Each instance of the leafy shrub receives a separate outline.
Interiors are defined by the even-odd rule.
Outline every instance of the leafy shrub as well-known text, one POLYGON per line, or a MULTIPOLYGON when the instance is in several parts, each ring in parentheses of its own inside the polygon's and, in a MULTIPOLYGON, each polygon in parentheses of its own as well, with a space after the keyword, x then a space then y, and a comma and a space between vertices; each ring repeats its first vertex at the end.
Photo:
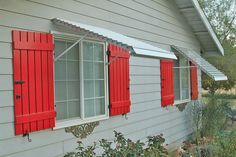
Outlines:
MULTIPOLYGON (((235 94, 231 94, 221 93, 222 94, 218 93, 215 93, 214 96, 215 98, 220 99, 236 99, 236 95, 235 94)), ((206 93, 201 95, 204 97, 209 97, 213 96, 209 93, 206 93)))
POLYGON ((96 143, 94 143, 94 145, 86 147, 84 147, 81 141, 76 142, 78 143, 78 147, 77 147, 75 152, 71 152, 67 153, 64 157, 93 157, 95 155, 94 151, 96 147, 96 143))
POLYGON ((225 100, 220 100, 215 97, 216 96, 211 96, 203 107, 202 112, 202 125, 201 132, 202 136, 213 137, 220 131, 225 128, 226 124, 227 116, 227 111, 230 106, 230 104, 225 100))
POLYGON ((223 132, 221 133, 217 136, 215 144, 217 148, 217 153, 219 157, 235 157, 236 155, 236 132, 234 131, 230 132, 223 132))
MULTIPOLYGON (((103 151, 102 155, 99 157, 167 157, 167 150, 163 145, 165 141, 162 134, 161 135, 153 136, 149 136, 148 139, 146 147, 145 144, 139 140, 136 142, 131 141, 133 140, 127 139, 125 138, 123 134, 118 132, 114 131, 115 135, 115 138, 113 142, 103 139, 99 141, 99 144, 103 151)), ((92 157, 96 156, 95 151, 96 147, 96 143, 95 142, 93 146, 85 147, 83 146, 81 142, 78 142, 79 146, 77 147, 75 152, 70 152, 65 155, 65 157, 92 157)))
POLYGON ((236 157, 236 132, 228 130, 227 116, 229 113, 230 105, 227 101, 223 100, 219 100, 215 95, 210 95, 205 103, 199 106, 194 105, 192 111, 194 116, 192 116, 195 127, 195 131, 193 134, 192 139, 185 142, 182 147, 183 150, 182 157, 188 157, 192 156, 197 157, 236 157))

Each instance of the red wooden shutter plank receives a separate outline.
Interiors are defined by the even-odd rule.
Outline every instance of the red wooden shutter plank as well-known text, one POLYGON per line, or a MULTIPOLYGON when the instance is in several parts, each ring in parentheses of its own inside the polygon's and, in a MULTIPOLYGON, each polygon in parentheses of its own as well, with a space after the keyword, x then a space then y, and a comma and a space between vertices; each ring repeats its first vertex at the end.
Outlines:
POLYGON ((39 47, 36 48, 32 46, 45 46, 45 44, 50 47, 53 47, 52 36, 45 33, 37 33, 22 31, 13 31, 13 43, 16 43, 22 47, 17 47, 13 45, 13 53, 14 81, 21 80, 25 82, 22 84, 14 84, 14 91, 15 113, 15 134, 17 135, 25 133, 54 127, 55 125, 54 97, 53 84, 53 54, 52 49, 45 48, 39 47), (21 96, 21 99, 16 99, 17 94, 21 96), (24 47, 30 45, 32 47, 24 47))
MULTIPOLYGON (((54 48, 52 44, 48 43, 50 44, 46 43, 40 43, 28 42, 23 41, 19 42, 13 42, 13 47, 14 49, 27 50, 48 50, 53 51, 54 48)), ((28 32, 31 33, 33 32, 28 32)))
MULTIPOLYGON (((42 99, 43 101, 42 92, 42 58, 41 51, 37 50, 35 52, 35 58, 38 58, 36 59, 35 60, 35 67, 37 70, 36 74, 35 72, 36 84, 36 106, 37 112, 41 112, 43 111, 42 102, 43 104, 42 99)), ((41 42, 41 33, 35 32, 35 42, 41 42)), ((43 128, 43 120, 39 120, 38 122, 37 120, 37 128, 38 130, 42 130, 43 128)))
POLYGON ((190 70, 191 78, 191 99, 193 100, 197 100, 198 98, 198 84, 197 71, 197 67, 194 63, 190 62, 190 66, 191 66, 190 70))
MULTIPOLYGON (((35 94, 35 70, 34 72, 35 66, 35 54, 34 50, 28 50, 28 62, 29 66, 28 64, 29 71, 28 75, 29 83, 29 110, 30 114, 34 114, 36 111, 35 94)), ((34 33, 32 32, 28 32, 28 42, 34 42, 34 33)), ((30 127, 32 131, 36 131, 37 129, 37 127, 36 122, 32 122, 30 125, 30 127)))
MULTIPOLYGON (((21 57, 20 50, 13 50, 13 59, 14 77, 14 81, 21 80, 21 57)), ((16 84, 14 82, 14 100, 15 106, 14 104, 15 115, 21 115, 22 113, 22 99, 17 99, 17 96, 21 96, 21 84, 16 84)), ((12 37, 14 41, 20 41, 20 33, 18 31, 14 31, 12 37)), ((22 125, 15 125, 16 130, 16 134, 20 134, 22 131, 22 125)))
POLYGON ((120 47, 110 44, 109 47, 109 53, 110 51, 109 57, 109 61, 113 60, 111 64, 109 66, 109 74, 110 104, 110 114, 111 116, 123 114, 130 112, 130 105, 129 84, 129 54, 128 50, 126 50, 121 54, 120 54, 124 49, 120 47), (114 60, 113 59, 114 57, 118 57, 114 60))
MULTIPOLYGON (((28 79, 28 54, 27 50, 21 50, 21 66, 22 70, 21 75, 22 75, 21 77, 22 81, 26 82, 23 84, 22 85, 22 102, 23 110, 22 114, 24 115, 25 114, 29 114, 29 93, 28 88, 29 90, 28 79)), ((21 41, 26 42, 27 42, 27 32, 21 32, 21 41)), ((28 132, 26 131, 30 130, 29 123, 24 123, 23 126, 23 132, 28 132)))
MULTIPOLYGON (((53 55, 53 51, 49 50, 51 51, 48 51, 48 75, 49 79, 48 83, 49 89, 49 104, 48 102, 49 106, 48 107, 49 111, 54 111, 54 80, 53 82, 54 78, 54 67, 53 60, 54 62, 53 55), (50 79, 51 78, 53 79, 50 79)), ((49 118, 49 123, 50 127, 51 127, 55 126, 55 122, 54 117, 50 119, 49 118)), ((53 38, 51 34, 46 35, 48 36, 48 43, 53 43, 53 38)))
POLYGON ((174 102, 174 85, 173 64, 173 60, 161 60, 161 92, 161 100, 162 98, 161 105, 163 107, 167 107, 165 106, 172 105, 174 102))
MULTIPOLYGON (((43 112, 49 111, 48 110, 48 56, 47 51, 42 50, 42 77, 43 75, 42 79, 42 83, 43 97, 43 112)), ((47 43, 47 35, 45 34, 41 34, 41 42, 43 43, 47 43)), ((46 128, 50 127, 49 126, 49 120, 44 120, 43 123, 44 123, 43 127, 46 128)))

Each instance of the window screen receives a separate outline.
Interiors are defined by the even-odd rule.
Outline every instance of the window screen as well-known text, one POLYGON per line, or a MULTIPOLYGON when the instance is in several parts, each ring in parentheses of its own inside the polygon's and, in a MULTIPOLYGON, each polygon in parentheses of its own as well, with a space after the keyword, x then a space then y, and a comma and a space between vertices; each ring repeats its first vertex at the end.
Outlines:
MULTIPOLYGON (((79 46, 74 46, 69 52, 64 55, 58 60, 55 63, 55 98, 56 102, 57 118, 58 120, 71 118, 76 117, 80 117, 80 94, 79 65, 79 46)), ((72 45, 73 42, 60 40, 56 40, 55 43, 55 56, 57 56, 61 53, 67 48, 72 45)))
POLYGON ((174 68, 174 85, 175 99, 176 101, 190 99, 190 83, 189 64, 188 60, 181 56, 177 58, 179 59, 175 61, 174 68))
MULTIPOLYGON (((85 118, 97 116, 101 115, 105 115, 105 61, 104 44, 99 42, 89 41, 85 40, 75 46, 71 49, 64 55, 58 59, 55 63, 55 99, 57 115, 57 120, 64 120, 74 118, 85 118)), ((72 45, 75 41, 57 39, 54 41, 55 45, 55 56, 59 55, 66 49, 72 45)))
POLYGON ((83 66, 84 86, 84 109, 85 117, 89 117, 94 116, 105 114, 104 104, 105 102, 105 96, 104 75, 104 56, 103 52, 104 50, 104 46, 105 45, 96 43, 85 41, 83 43, 83 66))

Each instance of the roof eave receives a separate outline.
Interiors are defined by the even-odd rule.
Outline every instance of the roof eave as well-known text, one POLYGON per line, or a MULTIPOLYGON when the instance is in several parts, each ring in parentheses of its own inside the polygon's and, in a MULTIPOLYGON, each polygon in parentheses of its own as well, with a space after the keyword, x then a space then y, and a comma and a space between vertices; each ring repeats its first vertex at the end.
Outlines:
POLYGON ((198 1, 196 0, 192 0, 192 2, 194 6, 194 7, 197 11, 202 21, 206 27, 210 35, 214 41, 221 55, 224 55, 224 50, 220 42, 213 29, 207 18, 204 13, 200 6, 198 1))

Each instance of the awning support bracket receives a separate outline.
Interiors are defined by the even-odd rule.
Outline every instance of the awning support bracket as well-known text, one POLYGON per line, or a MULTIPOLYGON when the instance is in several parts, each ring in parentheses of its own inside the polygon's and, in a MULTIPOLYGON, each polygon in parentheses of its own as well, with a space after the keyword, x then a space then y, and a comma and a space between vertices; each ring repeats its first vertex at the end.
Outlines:
POLYGON ((113 62, 119 57, 126 51, 128 50, 124 49, 121 51, 113 58, 112 59, 111 61, 106 63, 106 65, 109 65, 113 62))
POLYGON ((54 61, 56 61, 64 55, 76 45, 88 35, 88 33, 87 33, 79 39, 69 47, 61 53, 61 54, 54 58, 54 61))

